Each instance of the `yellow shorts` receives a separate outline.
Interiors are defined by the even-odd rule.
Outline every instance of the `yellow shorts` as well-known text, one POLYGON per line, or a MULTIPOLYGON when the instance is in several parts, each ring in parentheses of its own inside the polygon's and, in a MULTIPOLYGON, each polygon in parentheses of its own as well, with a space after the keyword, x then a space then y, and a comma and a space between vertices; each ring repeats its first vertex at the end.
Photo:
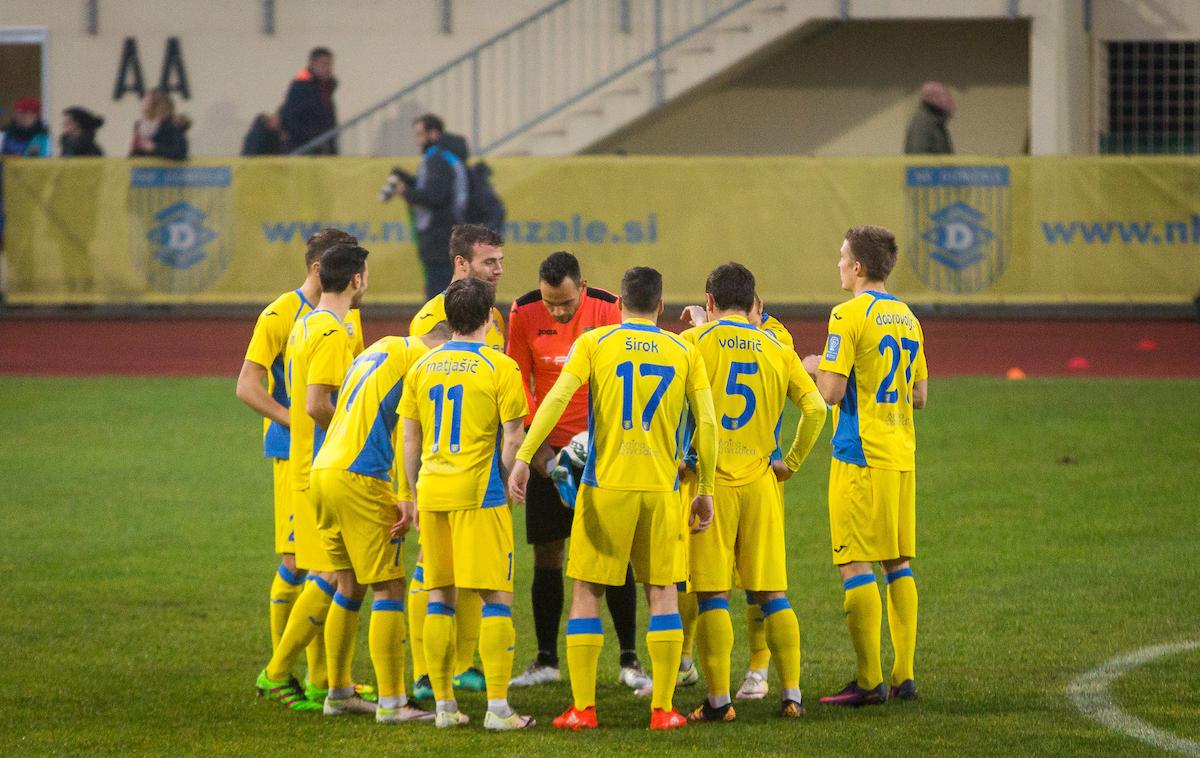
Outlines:
POLYGON ((513 535, 511 506, 503 506, 447 511, 420 510, 420 545, 422 550, 424 573, 424 585, 427 590, 450 586, 487 591, 513 592, 513 535))
POLYGON ((323 548, 337 570, 352 568, 358 581, 364 585, 404 578, 405 574, 403 554, 403 537, 393 538, 389 531, 397 519, 396 497, 391 484, 377 478, 337 469, 319 469, 312 472, 312 491, 317 501, 318 526, 323 548))
POLYGON ((915 520, 915 472, 863 467, 832 459, 829 481, 829 507, 833 562, 837 565, 853 562, 873 562, 916 557, 915 520))
POLYGON ((715 487, 713 524, 707 531, 691 535, 690 558, 693 590, 701 592, 726 592, 732 588, 734 568, 737 572, 739 586, 750 591, 783 591, 787 589, 784 511, 779 482, 769 468, 759 479, 744 485, 734 486, 717 483, 715 487))
POLYGON ((275 458, 273 462, 274 496, 274 538, 275 552, 281 554, 291 554, 295 552, 292 523, 293 519, 293 510, 292 491, 288 466, 288 460, 275 458))
POLYGON ((322 546, 318 526, 315 500, 311 489, 300 490, 293 489, 291 495, 294 506, 293 528, 296 564, 298 568, 316 572, 331 572, 337 570, 322 546))
POLYGON ((694 472, 690 472, 680 477, 679 491, 681 520, 680 521, 681 539, 676 558, 675 580, 677 584, 683 583, 682 591, 688 592, 692 591, 689 564, 690 526, 689 522, 692 503, 697 493, 698 487, 698 478, 694 472))
POLYGON ((639 492, 596 488, 585 484, 579 488, 574 518, 567 573, 571 578, 615 587, 624 584, 628 565, 632 563, 635 580, 658 586, 674 585, 677 580, 677 554, 682 549, 683 533, 679 524, 681 509, 679 491, 655 492, 639 492))

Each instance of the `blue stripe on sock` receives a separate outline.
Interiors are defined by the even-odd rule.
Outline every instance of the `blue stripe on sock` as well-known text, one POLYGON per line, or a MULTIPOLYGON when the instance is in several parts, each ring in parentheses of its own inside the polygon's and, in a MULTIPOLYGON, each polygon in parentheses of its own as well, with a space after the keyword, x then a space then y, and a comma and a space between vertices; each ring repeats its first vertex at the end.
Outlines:
POLYGON ((875 577, 873 573, 864 573, 849 578, 844 581, 844 590, 848 591, 864 585, 875 583, 875 577))
POLYGON ((764 618, 782 610, 791 608, 790 603, 787 597, 779 597, 761 604, 760 607, 764 618))
POLYGON ((482 617, 512 617, 512 610, 510 605, 495 603, 487 603, 482 606, 482 617))
POLYGON ((887 583, 891 583, 905 577, 913 577, 913 572, 910 566, 887 574, 886 579, 887 583))
POLYGON ((363 603, 362 599, 355 600, 336 591, 333 596, 333 602, 351 612, 359 612, 363 603))
POLYGON ((414 568, 412 580, 415 583, 424 583, 424 572, 423 565, 418 565, 414 568))
POLYGON ((405 600, 375 599, 372 605, 372 611, 388 611, 403 612, 405 609, 405 600))
POLYGON ((673 614, 668 614, 652 615, 649 621, 648 632, 656 632, 676 630, 682 630, 682 622, 680 614, 677 613, 673 614))
POLYGON ((455 615, 455 607, 448 604, 440 602, 429 602, 427 606, 427 615, 431 614, 453 616, 455 615))
POLYGON ((332 598, 335 594, 335 589, 329 582, 318 576, 308 576, 309 580, 315 582, 320 589, 332 598))
POLYGON ((600 618, 596 617, 582 618, 569 619, 567 623, 566 630, 566 635, 585 634, 603 634, 603 629, 600 618))
POLYGON ((302 584, 305 580, 305 576, 299 576, 291 571, 282 562, 278 567, 277 572, 278 576, 289 585, 298 586, 302 584))
POLYGON ((757 603, 755 595, 752 591, 747 590, 745 593, 746 601, 747 605, 756 605, 757 603))
POLYGON ((728 612, 729 608, 728 600, 722 597, 713 597, 700 600, 698 604, 699 612, 702 613, 714 610, 724 610, 728 612))

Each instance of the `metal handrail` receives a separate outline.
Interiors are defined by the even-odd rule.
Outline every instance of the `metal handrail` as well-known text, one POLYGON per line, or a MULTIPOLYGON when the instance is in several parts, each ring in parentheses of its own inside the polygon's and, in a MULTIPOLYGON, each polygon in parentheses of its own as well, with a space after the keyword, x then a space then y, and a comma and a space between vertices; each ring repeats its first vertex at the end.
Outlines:
MULTIPOLYGON (((575 2, 578 7, 584 0, 554 0, 525 18, 497 33, 470 49, 370 106, 350 119, 315 137, 291 151, 291 155, 303 155, 363 122, 384 109, 412 95, 422 88, 445 79, 444 86, 452 86, 454 82, 453 72, 466 65, 469 108, 467 113, 472 147, 479 153, 485 153, 511 140, 641 66, 653 63, 653 104, 660 107, 665 100, 665 71, 663 54, 735 11, 750 4, 756 0, 715 0, 723 5, 716 11, 704 10, 700 20, 669 39, 664 40, 663 0, 651 0, 653 41, 649 50, 605 73, 598 73, 596 79, 559 98, 557 102, 520 121, 520 125, 485 143, 481 123, 481 55, 506 42, 557 10, 575 2)), ((622 6, 620 31, 628 35, 633 31, 628 7, 622 6)), ((510 67, 503 74, 520 73, 510 67)))

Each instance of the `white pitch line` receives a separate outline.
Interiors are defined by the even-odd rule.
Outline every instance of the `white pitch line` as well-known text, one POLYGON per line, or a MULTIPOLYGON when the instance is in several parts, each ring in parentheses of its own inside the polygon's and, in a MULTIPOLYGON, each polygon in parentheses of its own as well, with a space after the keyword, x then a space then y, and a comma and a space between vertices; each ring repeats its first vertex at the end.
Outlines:
POLYGON ((1200 648, 1200 640, 1150 646, 1110 660, 1099 667, 1077 677, 1067 688, 1068 695, 1082 714, 1110 729, 1137 739, 1162 750, 1200 756, 1200 742, 1177 736, 1154 726, 1126 712, 1116 705, 1110 695, 1109 688, 1115 680, 1129 671, 1159 658, 1177 654, 1200 648))

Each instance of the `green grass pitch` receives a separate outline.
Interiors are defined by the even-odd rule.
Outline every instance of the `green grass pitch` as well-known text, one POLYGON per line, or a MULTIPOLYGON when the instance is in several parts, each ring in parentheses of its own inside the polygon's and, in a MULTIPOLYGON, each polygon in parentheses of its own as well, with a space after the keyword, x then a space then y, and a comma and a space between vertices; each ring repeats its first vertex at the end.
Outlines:
MULTIPOLYGON (((1200 383, 1182 381, 950 379, 932 382, 931 402, 919 417, 919 557, 915 564, 921 603, 917 666, 921 701, 847 712, 819 706, 816 697, 838 689, 851 675, 854 661, 842 619, 840 583, 829 559, 825 496, 829 430, 800 474, 787 485, 791 595, 802 625, 807 718, 785 722, 775 717, 777 680, 767 701, 738 705, 737 723, 692 726, 668 735, 647 732, 648 705, 617 684, 612 641, 601 659, 600 732, 558 735, 548 723, 569 701, 568 684, 512 692, 512 702, 541 722, 531 734, 490 735, 476 723, 450 734, 419 725, 384 728, 367 719, 295 714, 253 697, 253 681, 268 656, 267 588, 277 560, 271 553, 270 467, 259 455, 256 419, 234 397, 233 379, 0 379, 0 475, 4 492, 0 647, 7 680, 0 696, 0 754, 308 755, 337 754, 633 754, 1106 754, 1144 752, 1150 748, 1080 717, 1064 693, 1071 679, 1124 651, 1200 637, 1197 494, 1200 489, 1200 383)), ((1182 737, 1200 738, 1200 703, 1194 689, 1200 656, 1194 652, 1139 668, 1113 686, 1113 697, 1128 712, 1182 737)), ((517 566, 517 670, 535 652, 528 596, 531 553, 522 547, 517 566)), ((740 598, 734 605, 736 679, 746 663, 740 598)), ((364 621, 355 665, 358 679, 371 680, 364 621)), ((697 704, 703 690, 694 687, 675 696, 680 709, 697 704)), ((469 696, 461 704, 472 716, 482 716, 483 696, 469 696)))

